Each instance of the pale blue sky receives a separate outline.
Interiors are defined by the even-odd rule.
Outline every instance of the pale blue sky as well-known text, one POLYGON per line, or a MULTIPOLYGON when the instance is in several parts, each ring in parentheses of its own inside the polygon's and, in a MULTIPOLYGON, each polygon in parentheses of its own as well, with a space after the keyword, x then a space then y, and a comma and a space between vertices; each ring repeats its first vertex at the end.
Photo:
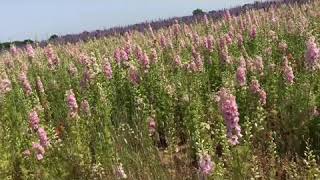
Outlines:
POLYGON ((40 40, 48 38, 53 34, 61 35, 71 33, 79 33, 85 31, 89 31, 108 28, 116 26, 132 24, 149 20, 156 20, 160 18, 165 18, 179 16, 190 15, 195 8, 200 8, 206 11, 232 7, 236 5, 241 5, 247 3, 253 2, 253 0, 0 0, 0 42, 7 41, 22 40, 27 38, 40 40))

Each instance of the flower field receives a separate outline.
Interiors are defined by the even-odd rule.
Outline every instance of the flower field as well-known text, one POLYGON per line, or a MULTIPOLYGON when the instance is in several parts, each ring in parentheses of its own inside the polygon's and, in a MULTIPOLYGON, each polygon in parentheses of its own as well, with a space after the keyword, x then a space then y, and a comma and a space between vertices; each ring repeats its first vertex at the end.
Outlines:
POLYGON ((206 15, 201 16, 200 20, 190 24, 177 21, 171 26, 153 30, 151 25, 144 32, 132 31, 107 37, 69 44, 52 43, 43 48, 34 43, 22 48, 13 47, 0 55, 0 179, 139 179, 143 180, 166 179, 320 179, 320 129, 320 3, 315 1, 304 4, 293 4, 258 10, 249 10, 237 16, 225 11, 223 19, 215 20, 206 15))

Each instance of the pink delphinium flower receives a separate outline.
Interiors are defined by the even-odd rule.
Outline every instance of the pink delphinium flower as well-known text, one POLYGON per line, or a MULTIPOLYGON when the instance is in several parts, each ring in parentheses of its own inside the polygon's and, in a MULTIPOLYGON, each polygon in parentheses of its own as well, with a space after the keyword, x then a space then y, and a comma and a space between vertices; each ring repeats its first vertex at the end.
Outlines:
POLYGON ((35 53, 33 47, 29 44, 27 44, 26 47, 27 54, 29 58, 34 58, 35 57, 35 53))
POLYGON ((221 49, 225 47, 226 46, 226 42, 225 38, 221 37, 223 38, 220 38, 219 43, 219 45, 221 49))
POLYGON ((238 21, 239 29, 241 32, 245 29, 245 27, 242 17, 238 17, 238 21))
POLYGON ((137 46, 135 50, 135 54, 137 58, 138 59, 143 59, 143 52, 140 46, 137 46))
POLYGON ((281 52, 285 53, 287 51, 288 47, 287 43, 285 41, 281 41, 278 46, 278 48, 279 48, 281 52))
POLYGON ((80 64, 84 65, 86 67, 90 66, 92 64, 92 60, 91 59, 87 54, 83 53, 82 52, 79 56, 79 60, 80 64))
POLYGON ((92 69, 88 67, 85 67, 85 68, 82 79, 80 83, 81 87, 86 88, 87 88, 94 76, 92 69))
POLYGON ((49 142, 46 131, 45 132, 44 128, 41 127, 37 129, 39 130, 37 131, 40 142, 40 145, 45 148, 49 145, 49 142))
POLYGON ((116 168, 116 174, 119 179, 127 179, 127 176, 123 168, 123 165, 120 163, 116 168))
POLYGON ((158 61, 158 55, 156 49, 152 48, 151 51, 151 55, 150 56, 151 62, 152 64, 156 64, 158 61))
POLYGON ((269 38, 270 36, 270 41, 276 41, 278 39, 277 35, 275 31, 270 30, 268 34, 269 38))
POLYGON ((168 39, 162 34, 160 37, 160 44, 162 48, 164 48, 168 46, 168 39))
POLYGON ((174 63, 176 67, 181 67, 182 66, 181 57, 178 55, 177 54, 174 60, 174 63))
POLYGON ((180 26, 179 22, 176 20, 175 19, 175 24, 173 25, 174 35, 177 36, 178 36, 178 35, 180 32, 181 27, 180 26))
POLYGON ((37 143, 33 143, 32 145, 32 149, 35 151, 37 160, 42 160, 44 157, 45 150, 44 147, 37 143))
POLYGON ((69 110, 69 114, 71 118, 75 118, 77 116, 78 106, 75 95, 73 92, 72 88, 71 90, 67 91, 67 103, 69 110))
POLYGON ((128 61, 129 59, 129 57, 127 53, 124 49, 121 49, 120 51, 120 55, 122 60, 121 61, 122 61, 125 60, 123 61, 128 61))
POLYGON ((192 37, 191 30, 189 26, 189 25, 186 24, 182 27, 185 27, 183 29, 185 34, 186 34, 187 37, 192 37))
POLYGON ((89 102, 86 100, 84 100, 82 101, 80 107, 81 105, 81 109, 82 113, 86 115, 87 116, 91 116, 90 107, 89 102))
POLYGON ((13 57, 17 56, 18 55, 18 51, 15 45, 11 45, 10 48, 10 52, 13 57))
POLYGON ((209 24, 209 20, 206 14, 205 13, 203 19, 206 25, 208 26, 209 24))
POLYGON ((200 43, 200 37, 197 32, 194 32, 192 35, 192 41, 195 46, 198 46, 200 43))
POLYGON ((29 113, 29 123, 32 129, 35 131, 39 128, 40 119, 37 112, 34 110, 33 111, 29 113))
POLYGON ((266 103, 267 95, 265 91, 263 90, 265 89, 262 89, 258 80, 255 79, 251 81, 250 89, 253 94, 257 94, 259 96, 260 100, 259 100, 262 105, 265 105, 266 103))
POLYGON ((252 26, 252 19, 250 13, 246 13, 246 15, 245 22, 247 27, 250 26, 252 26))
POLYGON ((44 49, 48 62, 48 67, 51 69, 57 67, 59 64, 59 59, 57 55, 55 53, 51 45, 50 44, 44 49))
POLYGON ((201 175, 205 177, 209 176, 212 172, 214 168, 214 165, 212 161, 211 162, 211 157, 207 154, 203 155, 201 155, 199 161, 199 168, 201 175))
POLYGON ((226 64, 230 64, 231 63, 231 59, 229 55, 229 51, 227 46, 225 45, 221 50, 221 58, 222 62, 226 64))
POLYGON ((230 21, 232 17, 229 10, 226 10, 224 14, 224 17, 226 21, 230 21))
POLYGON ((295 76, 294 75, 292 67, 290 66, 287 58, 285 56, 284 59, 284 70, 283 68, 284 75, 283 73, 284 78, 287 82, 287 83, 291 85, 292 84, 293 84, 295 76))
POLYGON ((184 39, 180 39, 179 42, 179 46, 182 48, 186 48, 187 45, 184 39))
POLYGON ((148 125, 149 135, 152 136, 155 134, 156 130, 156 122, 154 118, 155 117, 149 117, 148 120, 149 125, 148 123, 148 125))
POLYGON ((256 56, 255 60, 253 62, 253 67, 255 71, 261 74, 263 74, 264 67, 263 60, 261 56, 256 56))
POLYGON ((230 135, 228 142, 232 145, 235 145, 239 144, 239 139, 238 141, 239 137, 236 135, 230 135))
POLYGON ((226 34, 225 37, 225 41, 226 39, 225 43, 226 41, 227 45, 231 45, 233 41, 232 36, 229 35, 231 34, 226 34))
POLYGON ((22 154, 26 157, 30 157, 31 155, 31 151, 28 149, 22 152, 22 154))
POLYGON ((205 39, 205 45, 206 49, 210 50, 209 51, 209 52, 213 52, 213 42, 214 40, 212 35, 208 35, 205 39))
POLYGON ((143 55, 143 57, 141 61, 144 68, 147 69, 149 68, 150 62, 149 58, 146 52, 144 52, 143 55))
POLYGON ((36 155, 37 160, 42 160, 44 157, 44 155, 39 153, 37 154, 36 155))
POLYGON ((236 97, 231 94, 227 89, 223 88, 218 92, 218 99, 219 107, 225 121, 227 128, 227 137, 229 138, 229 142, 233 145, 235 145, 239 143, 238 141, 234 141, 235 136, 237 136, 237 139, 241 137, 242 137, 241 130, 241 129, 238 123, 239 121, 239 116, 238 107, 236 101, 236 97))
POLYGON ((126 42, 124 49, 127 54, 128 58, 132 53, 132 44, 130 42, 126 42))
POLYGON ((152 26, 149 24, 148 25, 148 29, 150 33, 152 38, 155 39, 155 37, 152 26))
POLYGON ((133 85, 138 85, 140 83, 140 79, 139 75, 135 66, 131 65, 128 71, 129 79, 133 85))
POLYGON ((77 75, 78 71, 76 66, 72 63, 70 65, 69 63, 68 72, 69 73, 71 77, 75 77, 77 75))
POLYGON ((307 68, 311 70, 315 70, 320 68, 320 64, 319 60, 320 54, 320 50, 317 46, 316 41, 314 36, 310 37, 307 43, 307 49, 305 55, 305 60, 307 68))
POLYGON ((120 48, 116 48, 116 50, 114 52, 114 57, 117 64, 120 64, 121 62, 121 52, 120 48))
POLYGON ((27 96, 30 96, 32 92, 32 88, 30 83, 27 77, 27 76, 26 72, 23 72, 21 73, 19 78, 23 87, 24 91, 27 96))
POLYGON ((112 67, 111 66, 110 62, 106 59, 104 64, 103 67, 103 72, 105 76, 108 80, 112 79, 113 75, 112 67))
POLYGON ((260 91, 258 92, 260 99, 261 100, 259 100, 262 105, 265 105, 266 103, 267 95, 264 89, 260 89, 260 91))
POLYGON ((12 69, 14 66, 14 62, 12 57, 6 56, 5 56, 3 60, 4 64, 7 69, 12 69))
POLYGON ((240 64, 240 65, 237 69, 236 76, 237 82, 239 86, 245 86, 246 84, 247 79, 246 76, 246 70, 247 72, 246 68, 245 61, 243 58, 239 61, 241 61, 240 64))
POLYGON ((3 78, 5 79, 1 79, 0 82, 0 93, 3 94, 10 92, 12 90, 12 86, 11 81, 7 78, 3 78))
POLYGON ((242 47, 244 42, 243 37, 241 34, 238 34, 237 38, 238 42, 238 46, 241 47, 242 47))
POLYGON ((251 39, 255 39, 257 35, 257 30, 256 26, 253 26, 250 33, 250 37, 251 39))
POLYGON ((314 117, 316 117, 320 116, 320 113, 317 106, 314 106, 312 110, 312 114, 310 114, 314 117))
POLYGON ((37 88, 39 92, 44 93, 44 87, 40 77, 38 75, 37 77, 37 81, 36 82, 37 88))
POLYGON ((251 81, 250 87, 250 91, 253 93, 258 93, 260 90, 260 84, 258 80, 255 79, 251 81))
POLYGON ((138 61, 141 66, 145 69, 149 69, 150 65, 150 61, 148 56, 146 52, 143 52, 139 58, 138 56, 138 61))
POLYGON ((197 72, 197 65, 196 64, 193 60, 191 61, 187 64, 187 69, 191 72, 197 72))
POLYGON ((200 54, 201 53, 197 53, 196 57, 194 57, 194 61, 196 65, 196 68, 198 72, 202 72, 203 70, 203 60, 200 54))

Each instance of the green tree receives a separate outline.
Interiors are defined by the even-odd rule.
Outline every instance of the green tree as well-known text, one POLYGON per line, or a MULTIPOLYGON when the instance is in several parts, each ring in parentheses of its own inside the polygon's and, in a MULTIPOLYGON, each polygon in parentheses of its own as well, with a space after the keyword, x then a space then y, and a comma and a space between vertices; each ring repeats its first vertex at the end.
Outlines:
POLYGON ((204 11, 203 10, 198 8, 199 9, 195 9, 193 12, 194 17, 195 16, 199 15, 203 15, 204 13, 204 11))

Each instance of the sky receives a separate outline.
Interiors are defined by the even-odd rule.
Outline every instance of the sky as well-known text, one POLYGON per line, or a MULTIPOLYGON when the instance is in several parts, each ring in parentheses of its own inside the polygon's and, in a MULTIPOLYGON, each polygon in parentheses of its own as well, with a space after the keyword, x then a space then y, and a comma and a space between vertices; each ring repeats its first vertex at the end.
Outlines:
POLYGON ((111 27, 134 24, 136 23, 179 16, 191 15, 193 10, 199 8, 205 11, 216 10, 254 2, 253 0, 0 0, 0 42, 29 39, 36 40, 41 40, 49 38, 53 34, 61 35, 68 34, 79 33, 85 31, 91 31, 99 29, 106 29, 111 27))

